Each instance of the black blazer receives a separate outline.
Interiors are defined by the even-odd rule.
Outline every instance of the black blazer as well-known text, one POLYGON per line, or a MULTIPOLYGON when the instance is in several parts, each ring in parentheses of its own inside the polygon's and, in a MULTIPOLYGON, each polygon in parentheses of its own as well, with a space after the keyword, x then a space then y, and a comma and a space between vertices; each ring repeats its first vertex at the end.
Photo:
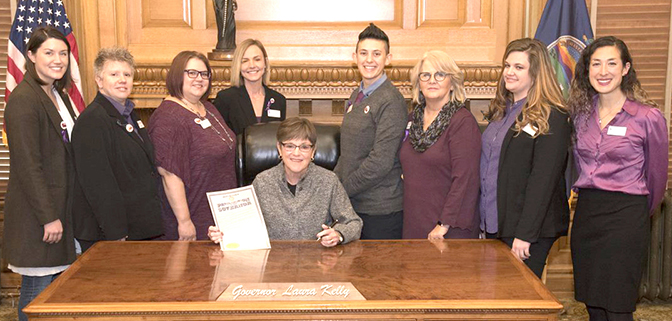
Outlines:
MULTIPOLYGON (((237 135, 242 133, 245 128, 257 122, 253 107, 245 86, 239 87, 231 87, 219 92, 214 102, 215 106, 220 113, 227 124, 237 135)), ((272 121, 283 121, 286 117, 286 98, 278 92, 264 85, 265 92, 264 107, 264 111, 261 117, 261 122, 266 123, 272 121), (281 117, 270 117, 267 108, 271 110, 279 110, 281 117)))
MULTIPOLYGON (((153 146, 145 128, 134 127, 132 132, 128 131, 127 122, 106 97, 98 93, 94 100, 80 116, 72 134, 72 140, 78 183, 76 187, 73 208, 75 238, 89 241, 108 240, 117 240, 127 236, 129 240, 139 240, 160 236, 163 232, 159 195, 159 176, 155 167, 153 146)), ((131 116, 136 126, 139 119, 134 111, 131 116)))
MULTIPOLYGON (((5 205, 3 248, 3 256, 9 264, 21 267, 51 267, 69 264, 76 260, 71 214, 72 187, 74 183, 71 144, 63 140, 62 119, 55 106, 36 80, 26 73, 23 80, 10 95, 4 115, 10 153, 10 163, 11 169, 5 205), (53 244, 43 243, 44 225, 59 219, 63 226, 63 234, 60 242, 53 244)), ((67 95, 60 94, 72 119, 76 118, 67 95)))
POLYGON ((564 175, 569 152, 571 128, 568 115, 552 108, 549 118, 549 133, 534 138, 522 130, 516 137, 516 131, 509 130, 503 141, 499 163, 497 185, 498 237, 514 237, 532 243, 536 242, 539 237, 556 237, 567 234, 569 223, 569 209, 564 175))

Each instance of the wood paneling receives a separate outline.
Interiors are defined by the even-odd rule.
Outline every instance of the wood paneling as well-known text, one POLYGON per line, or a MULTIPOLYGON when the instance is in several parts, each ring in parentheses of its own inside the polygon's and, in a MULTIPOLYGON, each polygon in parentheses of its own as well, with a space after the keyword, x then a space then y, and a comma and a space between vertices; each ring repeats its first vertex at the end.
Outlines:
POLYGON ((306 0, 287 0, 279 1, 257 0, 238 1, 238 10, 235 14, 237 22, 243 23, 250 22, 281 22, 300 23, 311 22, 318 26, 322 23, 327 23, 322 26, 329 26, 328 23, 349 22, 392 21, 396 18, 401 0, 369 0, 365 1, 359 0, 322 1, 306 0))
POLYGON ((190 27, 191 23, 191 4, 192 0, 184 0, 180 1, 176 0, 171 1, 161 0, 142 0, 142 24, 143 28, 160 27, 190 27))

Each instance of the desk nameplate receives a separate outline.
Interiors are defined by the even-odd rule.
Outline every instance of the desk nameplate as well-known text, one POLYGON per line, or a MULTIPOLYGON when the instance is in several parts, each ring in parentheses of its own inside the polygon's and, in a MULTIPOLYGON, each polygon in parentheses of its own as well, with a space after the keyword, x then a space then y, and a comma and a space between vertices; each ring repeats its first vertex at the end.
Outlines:
POLYGON ((366 300, 356 288, 349 282, 320 283, 302 282, 295 283, 232 283, 227 288, 219 297, 216 301, 323 301, 343 301, 366 300))

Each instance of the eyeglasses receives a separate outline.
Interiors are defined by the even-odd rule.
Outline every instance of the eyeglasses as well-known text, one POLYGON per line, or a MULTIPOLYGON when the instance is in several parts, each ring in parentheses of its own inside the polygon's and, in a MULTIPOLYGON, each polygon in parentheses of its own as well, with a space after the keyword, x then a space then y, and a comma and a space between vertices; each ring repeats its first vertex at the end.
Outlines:
POLYGON ((298 148, 301 152, 305 153, 311 151, 311 150, 313 146, 312 144, 308 144, 296 145, 292 143, 280 143, 283 147, 286 153, 292 153, 298 148))
MULTIPOLYGON (((449 74, 444 72, 438 71, 433 74, 434 80, 438 82, 443 81, 449 74)), ((432 75, 431 73, 427 72, 423 72, 418 75, 420 81, 425 82, 429 81, 431 79, 432 75)))
POLYGON ((185 73, 187 73, 187 76, 192 79, 196 79, 200 73, 201 78, 207 80, 211 78, 211 73, 208 71, 200 71, 192 69, 187 69, 189 70, 184 70, 185 73))

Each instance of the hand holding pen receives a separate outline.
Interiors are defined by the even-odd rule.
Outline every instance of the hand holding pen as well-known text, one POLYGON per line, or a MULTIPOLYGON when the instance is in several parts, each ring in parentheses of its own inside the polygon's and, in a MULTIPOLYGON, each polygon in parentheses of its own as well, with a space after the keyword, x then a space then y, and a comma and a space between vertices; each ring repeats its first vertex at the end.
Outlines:
POLYGON ((338 223, 338 220, 334 220, 330 225, 322 224, 322 228, 323 230, 319 232, 316 236, 318 242, 319 240, 324 247, 332 247, 338 245, 341 241, 341 236, 339 232, 332 228, 338 223))

